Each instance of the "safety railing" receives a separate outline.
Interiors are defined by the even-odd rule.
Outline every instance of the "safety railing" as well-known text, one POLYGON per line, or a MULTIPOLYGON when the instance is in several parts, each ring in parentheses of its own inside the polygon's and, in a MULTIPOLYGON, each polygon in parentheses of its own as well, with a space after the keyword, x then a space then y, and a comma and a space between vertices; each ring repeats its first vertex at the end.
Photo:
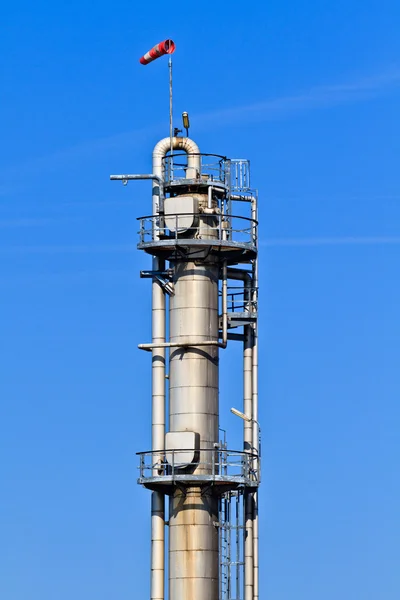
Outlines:
MULTIPOLYGON (((228 312, 233 313, 237 312, 239 313, 256 311, 257 307, 257 289, 253 287, 244 289, 243 286, 228 286, 227 291, 227 308, 228 312)), ((220 291, 220 296, 222 296, 222 291, 220 291)))
POLYGON ((239 192, 246 191, 250 190, 250 164, 249 160, 245 159, 232 159, 230 167, 231 171, 231 188, 233 192, 239 192))
POLYGON ((173 449, 175 450, 138 452, 139 459, 139 482, 144 483, 148 480, 158 479, 161 483, 163 479, 170 481, 188 480, 197 481, 234 482, 238 484, 253 485, 259 485, 261 478, 261 458, 257 453, 220 449, 201 449, 194 452, 194 460, 189 464, 182 464, 182 455, 194 451, 183 449, 173 449))
POLYGON ((221 184, 228 188, 230 184, 230 160, 223 156, 211 154, 190 154, 189 157, 198 157, 200 166, 199 170, 188 166, 188 156, 185 152, 171 155, 169 155, 163 158, 164 181, 167 185, 172 183, 177 184, 185 182, 189 180, 195 180, 199 182, 213 182, 221 184))
POLYGON ((232 215, 193 213, 182 213, 174 215, 168 215, 168 227, 159 215, 144 216, 138 218, 140 228, 138 232, 140 243, 164 240, 176 240, 180 242, 185 239, 194 239, 199 240, 203 239, 211 244, 214 239, 250 245, 256 248, 257 242, 257 221, 248 217, 232 215), (187 217, 193 217, 188 227, 186 222, 187 217))

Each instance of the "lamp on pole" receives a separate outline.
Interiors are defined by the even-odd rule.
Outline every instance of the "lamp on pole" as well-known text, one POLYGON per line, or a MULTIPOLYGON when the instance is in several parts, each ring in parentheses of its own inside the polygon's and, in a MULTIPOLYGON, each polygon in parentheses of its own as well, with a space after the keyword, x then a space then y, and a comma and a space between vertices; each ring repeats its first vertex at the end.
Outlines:
POLYGON ((257 453, 260 458, 261 458, 261 427, 258 421, 249 416, 244 413, 233 407, 232 406, 231 411, 232 413, 237 416, 243 420, 248 422, 252 422, 256 424, 258 428, 258 446, 257 453))

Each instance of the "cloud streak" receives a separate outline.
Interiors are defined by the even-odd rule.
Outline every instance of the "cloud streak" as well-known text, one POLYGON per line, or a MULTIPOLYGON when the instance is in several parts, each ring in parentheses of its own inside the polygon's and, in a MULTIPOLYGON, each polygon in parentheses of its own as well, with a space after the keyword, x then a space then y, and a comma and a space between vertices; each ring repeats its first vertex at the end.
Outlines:
MULTIPOLYGON (((240 116, 241 123, 250 122, 260 122, 268 120, 287 118, 299 113, 317 109, 325 109, 342 104, 360 102, 387 92, 400 86, 400 67, 394 67, 379 73, 347 82, 330 85, 314 86, 304 92, 262 100, 249 104, 213 110, 195 115, 197 129, 203 129, 212 122, 214 128, 222 127, 235 120, 240 116)), ((0 177, 7 179, 23 172, 25 176, 50 171, 75 160, 89 160, 98 154, 109 154, 113 148, 120 150, 138 144, 139 140, 146 139, 150 133, 157 132, 164 124, 154 124, 102 138, 87 140, 44 156, 32 158, 23 164, 11 165, 0 172, 0 177)), ((22 188, 13 184, 0 184, 0 196, 9 196, 22 188)))
MULTIPOLYGON (((308 247, 329 246, 400 245, 400 236, 339 236, 335 237, 307 237, 279 238, 261 239, 258 244, 262 247, 308 247)), ((127 244, 81 245, 32 245, 6 246, 0 247, 0 254, 24 254, 39 255, 48 254, 52 255, 61 254, 105 254, 132 253, 136 252, 137 248, 136 244, 127 244)))
POLYGON ((67 223, 77 222, 81 221, 81 218, 73 217, 56 218, 48 217, 40 217, 38 218, 24 218, 4 219, 0 219, 0 229, 9 228, 31 228, 49 226, 55 225, 61 223, 67 223))
POLYGON ((339 236, 337 237, 320 237, 298 238, 273 238, 260 240, 259 245, 269 247, 307 247, 326 246, 373 245, 396 245, 400 244, 400 236, 339 236))
POLYGON ((243 119, 250 118, 254 120, 265 120, 283 117, 316 108, 327 108, 346 103, 361 101, 376 96, 400 85, 400 68, 394 68, 378 74, 354 80, 347 83, 342 83, 331 85, 315 86, 304 92, 292 95, 278 97, 245 105, 220 110, 200 115, 203 120, 216 120, 221 123, 225 123, 239 116, 243 119))

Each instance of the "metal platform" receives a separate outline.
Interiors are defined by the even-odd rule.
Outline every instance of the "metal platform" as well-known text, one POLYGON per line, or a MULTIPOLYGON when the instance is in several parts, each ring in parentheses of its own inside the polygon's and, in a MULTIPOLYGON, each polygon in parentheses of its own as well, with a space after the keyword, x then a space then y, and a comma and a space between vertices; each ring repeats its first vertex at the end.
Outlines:
POLYGON ((181 484, 188 486, 205 487, 213 486, 222 494, 229 490, 234 490, 240 488, 257 488, 260 483, 260 458, 257 454, 240 451, 213 449, 202 449, 197 451, 195 460, 189 465, 182 467, 179 463, 179 458, 182 453, 189 451, 184 449, 168 450, 168 462, 166 458, 166 451, 151 451, 136 453, 140 458, 138 483, 149 489, 162 491, 167 494, 172 493, 173 489, 181 484))
POLYGON ((213 221, 213 226, 208 228, 208 235, 204 235, 204 224, 199 224, 191 227, 184 232, 180 232, 180 223, 189 213, 180 213, 172 216, 175 220, 175 226, 171 229, 164 225, 159 215, 153 215, 137 218, 140 224, 138 249, 143 250, 152 255, 164 258, 168 258, 177 252, 178 254, 201 251, 205 249, 211 254, 217 255, 222 259, 244 262, 249 262, 257 256, 257 221, 248 217, 218 214, 204 215, 204 213, 190 214, 194 220, 205 217, 213 221))

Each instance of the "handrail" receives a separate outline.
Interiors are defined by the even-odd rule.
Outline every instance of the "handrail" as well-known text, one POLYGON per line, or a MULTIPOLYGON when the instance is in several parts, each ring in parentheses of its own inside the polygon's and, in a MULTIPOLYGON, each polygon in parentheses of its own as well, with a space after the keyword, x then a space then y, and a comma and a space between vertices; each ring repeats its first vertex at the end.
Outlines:
POLYGON ((185 480, 193 478, 194 480, 233 481, 249 485, 259 484, 261 480, 261 457, 256 453, 233 450, 228 450, 220 448, 186 449, 178 449, 138 452, 139 460, 140 479, 143 483, 158 480, 161 485, 163 481, 167 483, 173 480, 185 480), (194 452, 195 459, 186 465, 182 465, 180 460, 176 461, 176 457, 185 452, 194 452), (205 457, 200 460, 200 456, 204 453, 212 453, 205 457), (198 468, 208 471, 204 473, 198 473, 198 468), (154 475, 154 469, 157 469, 157 475, 154 475))

